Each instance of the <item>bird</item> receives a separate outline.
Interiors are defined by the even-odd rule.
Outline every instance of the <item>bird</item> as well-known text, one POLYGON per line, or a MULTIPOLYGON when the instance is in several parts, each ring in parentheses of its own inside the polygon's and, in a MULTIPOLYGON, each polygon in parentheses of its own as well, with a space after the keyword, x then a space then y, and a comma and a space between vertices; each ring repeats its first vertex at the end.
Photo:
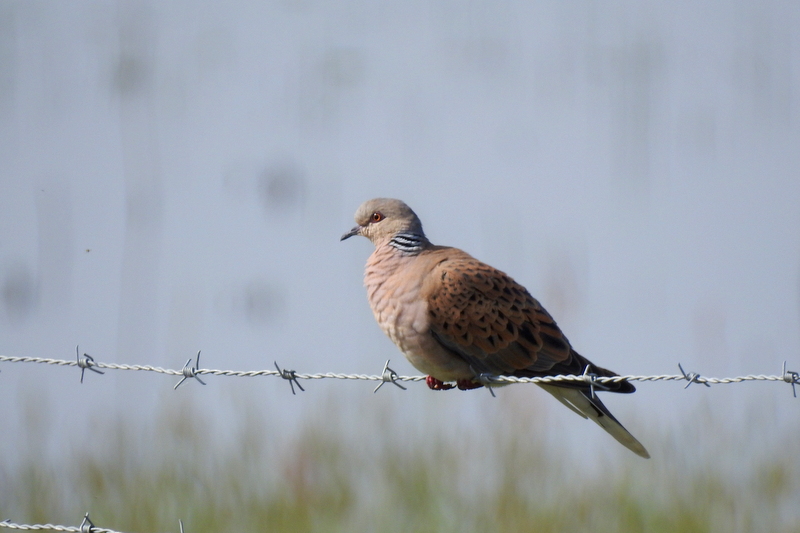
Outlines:
MULTIPOLYGON (((369 303, 378 324, 414 367, 425 374, 428 387, 434 390, 482 388, 486 376, 534 377, 587 374, 604 377, 619 375, 596 365, 575 351, 552 317, 526 289, 505 273, 482 262, 458 248, 435 245, 429 241, 415 212, 400 199, 376 198, 364 202, 355 213, 356 226, 342 236, 341 241, 357 236, 367 237, 375 247, 366 264, 364 278, 369 303)), ((647 450, 611 413, 595 393, 595 388, 618 393, 632 393, 636 388, 626 380, 615 380, 593 385, 586 381, 559 381, 537 384, 574 412, 595 422, 620 443, 639 456, 649 458, 647 450)))

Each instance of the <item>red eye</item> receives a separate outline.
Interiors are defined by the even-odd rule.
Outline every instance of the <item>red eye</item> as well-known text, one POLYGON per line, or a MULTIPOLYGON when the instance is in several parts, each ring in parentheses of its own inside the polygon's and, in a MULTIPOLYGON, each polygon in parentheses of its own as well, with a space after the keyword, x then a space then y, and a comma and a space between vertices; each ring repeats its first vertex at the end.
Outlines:
POLYGON ((379 212, 375 212, 370 216, 370 221, 374 223, 382 221, 385 218, 383 214, 379 212))

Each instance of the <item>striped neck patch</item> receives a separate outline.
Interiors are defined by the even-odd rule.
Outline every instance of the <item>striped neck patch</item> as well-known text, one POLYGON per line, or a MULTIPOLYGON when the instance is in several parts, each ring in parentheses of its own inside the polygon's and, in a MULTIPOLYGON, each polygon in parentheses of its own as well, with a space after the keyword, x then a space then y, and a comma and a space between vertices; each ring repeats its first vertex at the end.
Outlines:
POLYGON ((389 241, 389 245, 404 253, 410 254, 414 254, 418 253, 422 250, 425 238, 421 235, 412 233, 398 233, 389 241))

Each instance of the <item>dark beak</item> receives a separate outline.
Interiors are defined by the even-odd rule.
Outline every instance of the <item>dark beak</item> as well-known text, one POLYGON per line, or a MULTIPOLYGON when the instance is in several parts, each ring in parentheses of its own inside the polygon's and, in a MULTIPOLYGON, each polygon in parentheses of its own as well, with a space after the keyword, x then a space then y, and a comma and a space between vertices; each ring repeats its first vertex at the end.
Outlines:
POLYGON ((340 240, 341 241, 345 240, 353 236, 359 235, 361 230, 361 226, 356 226, 353 228, 348 232, 343 235, 342 236, 340 240))

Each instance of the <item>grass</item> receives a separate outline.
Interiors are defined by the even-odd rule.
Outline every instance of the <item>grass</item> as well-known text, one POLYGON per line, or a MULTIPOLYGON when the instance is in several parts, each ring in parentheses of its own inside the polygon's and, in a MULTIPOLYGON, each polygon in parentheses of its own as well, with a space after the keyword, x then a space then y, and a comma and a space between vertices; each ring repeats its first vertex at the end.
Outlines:
MULTIPOLYGON (((55 523, 75 526, 86 509, 97 525, 131 533, 178 531, 177 518, 182 518, 189 533, 232 531, 399 531, 431 532, 494 531, 692 532, 737 531, 800 532, 798 465, 785 457, 799 457, 797 439, 788 439, 782 459, 740 450, 742 467, 727 473, 709 456, 698 456, 695 448, 669 445, 653 449, 652 461, 613 459, 590 470, 574 462, 568 452, 548 443, 534 427, 524 429, 508 420, 497 421, 488 432, 477 434, 456 424, 441 427, 424 422, 387 423, 380 407, 358 414, 365 431, 344 430, 337 415, 327 411, 310 420, 296 433, 279 436, 267 414, 253 410, 242 415, 237 431, 226 439, 217 439, 202 419, 181 415, 185 405, 165 414, 157 423, 137 425, 128 421, 107 425, 92 433, 96 445, 76 448, 52 461, 33 449, 23 457, 5 458, 0 463, 0 517, 20 523, 55 523)), ((670 442, 670 438, 644 433, 646 443, 670 442)), ((721 427, 716 436, 721 447, 728 442, 721 427)), ((36 438, 49 438, 31 430, 36 438)))

